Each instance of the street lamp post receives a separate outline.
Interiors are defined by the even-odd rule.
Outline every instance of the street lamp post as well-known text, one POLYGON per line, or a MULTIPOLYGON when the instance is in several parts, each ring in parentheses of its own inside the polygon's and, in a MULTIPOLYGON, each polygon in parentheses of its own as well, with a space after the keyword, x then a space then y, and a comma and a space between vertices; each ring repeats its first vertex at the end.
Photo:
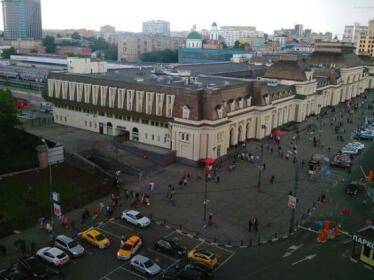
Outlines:
MULTIPOLYGON (((294 196, 296 200, 294 207, 292 207, 291 212, 290 223, 289 227, 289 231, 290 233, 294 232, 295 220, 295 213, 297 205, 297 193, 298 189, 299 173, 299 164, 297 158, 297 149, 295 152, 295 158, 294 162, 295 166, 295 173, 294 188, 292 194, 292 196, 294 196)), ((295 142, 297 147, 297 136, 295 142)))
POLYGON ((261 192, 262 176, 263 160, 263 144, 261 144, 261 150, 260 159, 258 176, 257 191, 260 192, 261 192))
POLYGON ((207 194, 208 196, 207 191, 208 175, 207 171, 205 174, 205 183, 204 198, 204 221, 206 221, 207 211, 207 201, 208 203, 207 199, 208 201, 207 194))
POLYGON ((49 148, 47 144, 45 139, 43 137, 41 140, 44 144, 47 150, 47 157, 49 169, 49 194, 50 212, 50 216, 52 231, 52 235, 53 233, 53 220, 54 216, 53 209, 52 192, 52 167, 49 161, 48 152, 49 154, 49 148))

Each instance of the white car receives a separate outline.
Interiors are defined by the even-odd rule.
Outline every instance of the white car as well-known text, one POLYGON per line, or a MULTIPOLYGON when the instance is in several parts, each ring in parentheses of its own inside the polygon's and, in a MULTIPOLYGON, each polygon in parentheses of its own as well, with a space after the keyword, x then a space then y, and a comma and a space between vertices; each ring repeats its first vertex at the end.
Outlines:
POLYGON ((151 260, 149 258, 139 254, 132 258, 130 262, 130 266, 134 269, 151 277, 156 275, 160 273, 161 272, 161 268, 151 260))
POLYGON ((356 155, 359 154, 359 150, 353 147, 348 147, 346 146, 341 149, 341 153, 346 154, 352 155, 356 155))
POLYGON ((38 250, 36 254, 39 257, 47 262, 59 267, 67 263, 70 259, 68 255, 66 253, 59 249, 55 247, 45 247, 43 248, 38 250))
POLYGON ((122 212, 121 218, 122 220, 135 225, 142 228, 146 227, 150 225, 151 221, 150 219, 142 215, 139 211, 135 210, 126 210, 122 212))
POLYGON ((347 144, 346 147, 354 147, 360 150, 364 149, 365 147, 366 146, 362 143, 358 142, 351 142, 347 144))

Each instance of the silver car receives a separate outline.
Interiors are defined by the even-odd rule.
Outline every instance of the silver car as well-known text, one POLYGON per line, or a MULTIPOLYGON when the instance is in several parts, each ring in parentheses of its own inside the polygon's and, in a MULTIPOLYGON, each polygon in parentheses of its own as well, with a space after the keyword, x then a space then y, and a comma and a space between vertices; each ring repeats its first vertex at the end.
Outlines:
POLYGON ((139 254, 137 255, 135 255, 131 260, 130 264, 132 268, 138 271, 148 275, 150 276, 154 276, 160 273, 161 272, 161 268, 151 260, 149 258, 139 254))
POLYGON ((63 235, 60 235, 56 237, 54 244, 54 246, 64 251, 68 254, 73 257, 77 257, 82 256, 85 250, 84 247, 79 244, 78 242, 67 236, 63 235))

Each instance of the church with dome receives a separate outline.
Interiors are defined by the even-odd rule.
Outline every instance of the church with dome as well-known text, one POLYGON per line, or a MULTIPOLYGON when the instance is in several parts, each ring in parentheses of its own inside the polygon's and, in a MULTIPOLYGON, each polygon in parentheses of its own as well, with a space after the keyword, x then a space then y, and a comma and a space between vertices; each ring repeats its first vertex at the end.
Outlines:
POLYGON ((186 47, 189 48, 196 48, 198 49, 202 48, 203 40, 202 35, 196 31, 196 25, 194 25, 191 32, 187 35, 186 42, 186 47))

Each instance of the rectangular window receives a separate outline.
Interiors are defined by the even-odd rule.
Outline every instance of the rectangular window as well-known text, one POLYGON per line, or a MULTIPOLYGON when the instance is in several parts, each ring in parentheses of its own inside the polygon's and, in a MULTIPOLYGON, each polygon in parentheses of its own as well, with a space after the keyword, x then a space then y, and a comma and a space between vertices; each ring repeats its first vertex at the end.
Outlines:
POLYGON ((160 136, 158 136, 158 142, 160 142, 160 136))
POLYGON ((183 132, 181 135, 181 139, 184 140, 185 136, 185 134, 183 132))
POLYGON ((67 117, 65 115, 64 120, 66 123, 67 121, 67 117))
POLYGON ((159 126, 159 122, 157 122, 154 124, 158 127, 159 126))
POLYGON ((189 141, 189 134, 186 134, 186 141, 189 141))
POLYGON ((85 126, 87 126, 87 121, 85 121, 85 126))
POLYGON ((144 124, 148 124, 148 120, 142 119, 142 123, 144 124))
POLYGON ((152 140, 154 140, 154 135, 152 133, 152 140))
POLYGON ((154 126, 154 121, 151 121, 151 125, 154 126))
POLYGON ((149 134, 145 133, 145 139, 148 139, 148 135, 149 134))

